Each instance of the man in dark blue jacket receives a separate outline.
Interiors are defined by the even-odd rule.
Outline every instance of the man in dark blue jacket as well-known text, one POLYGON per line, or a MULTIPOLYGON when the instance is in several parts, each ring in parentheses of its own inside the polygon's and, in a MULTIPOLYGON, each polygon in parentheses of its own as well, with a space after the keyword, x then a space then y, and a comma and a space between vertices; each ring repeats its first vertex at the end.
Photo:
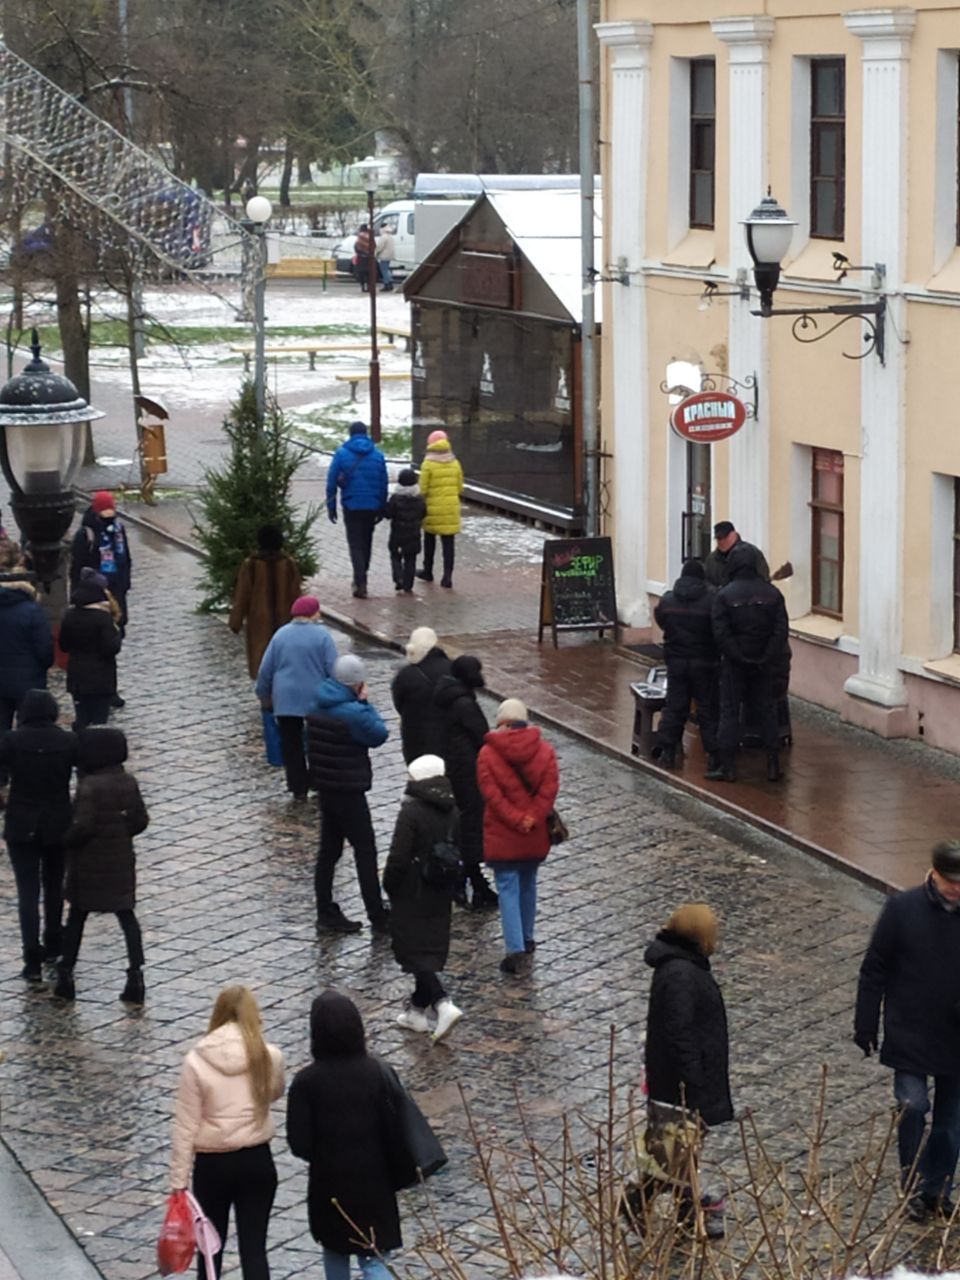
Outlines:
POLYGON ((894 1069, 894 1095, 901 1110, 898 1139, 902 1184, 914 1192, 907 1206, 911 1219, 921 1222, 936 1212, 949 1219, 953 1212, 950 1194, 960 1148, 960 840, 940 843, 932 850, 932 868, 923 884, 888 898, 877 922, 861 966, 855 1014, 854 1041, 867 1057, 877 1048, 880 1012, 882 1003, 884 1031, 880 1062, 894 1069), (934 1091, 932 1124, 926 1145, 921 1149, 930 1104, 929 1077, 933 1077, 934 1091))
POLYGON ((657 737, 660 764, 672 769, 676 761, 676 748, 681 742, 692 701, 696 702, 698 723, 704 750, 708 754, 709 768, 717 767, 718 682, 720 657, 712 626, 713 589, 705 580, 704 566, 697 560, 687 560, 671 591, 665 593, 654 611, 655 620, 663 631, 664 653, 668 675, 666 701, 661 715, 657 737))
MULTIPOLYGON (((28 690, 46 687, 48 669, 54 662, 54 646, 50 625, 37 598, 27 570, 14 568, 4 573, 0 583, 0 732, 10 729, 21 701, 28 690)), ((0 765, 0 785, 5 785, 7 775, 4 766, 0 765)))
POLYGON ((317 712, 307 717, 308 752, 311 780, 318 793, 321 830, 315 877, 318 928, 343 933, 357 933, 362 927, 359 922, 348 919, 332 898, 334 874, 346 840, 352 845, 361 895, 373 932, 386 936, 389 930, 388 913, 382 898, 378 876, 376 843, 366 795, 373 784, 369 750, 384 743, 389 732, 381 717, 368 701, 363 662, 351 653, 338 658, 332 673, 320 684, 316 697, 317 712))
POLYGON ((374 526, 384 513, 387 500, 387 471, 384 455, 367 434, 367 427, 363 422, 355 421, 350 425, 350 436, 336 451, 327 475, 326 496, 329 520, 335 524, 337 517, 337 494, 339 490, 353 572, 353 596, 360 598, 367 597, 367 578, 371 557, 374 526))

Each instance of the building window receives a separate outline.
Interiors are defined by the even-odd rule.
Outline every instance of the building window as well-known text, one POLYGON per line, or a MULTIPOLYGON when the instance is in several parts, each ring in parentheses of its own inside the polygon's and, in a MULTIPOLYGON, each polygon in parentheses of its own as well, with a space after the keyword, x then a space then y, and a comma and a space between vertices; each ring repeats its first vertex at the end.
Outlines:
POLYGON ((840 618, 842 615, 843 544, 843 453, 833 450, 813 449, 812 510, 812 611, 840 618))
POLYGON ((690 170, 689 193, 689 223, 692 228, 714 229, 715 148, 716 111, 715 98, 715 60, 711 58, 690 60, 690 170))
POLYGON ((953 557, 953 652, 960 652, 960 479, 954 479, 953 557))
POLYGON ((844 234, 845 174, 845 64, 843 58, 817 58, 811 60, 811 118, 810 233, 812 237, 840 240, 844 234))

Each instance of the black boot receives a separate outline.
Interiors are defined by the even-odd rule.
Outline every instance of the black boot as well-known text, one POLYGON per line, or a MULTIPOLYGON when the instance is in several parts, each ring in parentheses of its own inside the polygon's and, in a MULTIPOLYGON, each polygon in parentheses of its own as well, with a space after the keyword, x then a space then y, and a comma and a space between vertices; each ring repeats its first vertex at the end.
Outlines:
POLYGON ((728 782, 736 782, 736 776, 735 757, 733 753, 722 752, 717 754, 715 766, 710 768, 704 775, 706 780, 718 780, 728 782))
POLYGON ((712 752, 708 754, 706 778, 710 778, 714 777, 720 779, 721 759, 718 752, 712 752))
POLYGON ((498 895, 491 887, 485 878, 481 867, 477 866, 470 869, 469 876, 472 888, 472 901, 471 906, 474 911, 494 910, 498 907, 499 901, 498 895))
POLYGON ((145 998, 145 986, 141 968, 128 968, 126 984, 118 999, 125 1003, 135 1005, 143 1005, 145 998))
POLYGON ((59 999, 71 1002, 75 1000, 75 987, 73 975, 73 969, 58 965, 58 975, 56 984, 52 994, 59 999))
POLYGON ((44 953, 42 946, 34 946, 26 949, 24 956, 24 963, 20 976, 29 983, 40 983, 42 979, 42 964, 44 953))
POLYGON ((779 781, 782 776, 779 761, 779 755, 777 751, 767 751, 767 781, 772 782, 779 781))
POLYGON ((676 749, 674 745, 665 745, 660 748, 659 758, 658 761, 661 767, 668 769, 674 769, 676 764, 676 749))

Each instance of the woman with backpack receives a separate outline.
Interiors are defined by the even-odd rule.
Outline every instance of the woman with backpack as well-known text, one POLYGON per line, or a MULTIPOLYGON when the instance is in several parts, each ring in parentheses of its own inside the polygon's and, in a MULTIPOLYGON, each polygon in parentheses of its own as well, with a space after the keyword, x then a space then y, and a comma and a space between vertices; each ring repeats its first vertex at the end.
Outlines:
POLYGON ((519 699, 506 699, 497 710, 497 728, 487 735, 477 761, 477 781, 485 802, 484 819, 484 858, 494 871, 506 954, 500 964, 500 971, 514 976, 524 972, 536 944, 534 933, 537 903, 537 872, 552 846, 548 822, 560 786, 555 749, 542 738, 540 729, 528 723, 527 709, 519 699))
POLYGON ((462 1017, 462 1012, 447 995, 437 974, 446 966, 450 936, 451 903, 462 874, 457 847, 459 824, 453 792, 441 757, 426 754, 411 762, 405 799, 398 814, 391 847, 383 875, 383 886, 391 901, 390 926, 394 955, 404 972, 414 975, 415 989, 406 1007, 396 1020, 404 1029, 431 1034, 434 1043, 444 1038, 462 1017), (432 1026, 430 1014, 436 1015, 432 1026))
MULTIPOLYGON (((247 986, 237 985, 222 989, 215 1003, 206 1035, 185 1056, 177 1095, 172 1137, 170 1184, 172 1191, 186 1189, 192 1175, 194 1195, 224 1243, 232 1206, 243 1280, 269 1280, 266 1241, 268 1223, 278 1182, 270 1144, 276 1130, 269 1106, 284 1093, 284 1064, 280 1049, 264 1040, 257 1001, 247 986)), ((217 1278, 221 1274, 222 1248, 214 1257, 217 1278)))

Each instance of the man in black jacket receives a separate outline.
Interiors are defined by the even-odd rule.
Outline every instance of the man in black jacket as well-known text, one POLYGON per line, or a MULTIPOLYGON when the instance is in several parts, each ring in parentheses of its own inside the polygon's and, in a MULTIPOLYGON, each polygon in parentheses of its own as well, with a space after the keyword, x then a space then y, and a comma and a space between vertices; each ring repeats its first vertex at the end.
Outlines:
POLYGON ((77 757, 77 736, 57 726, 58 706, 52 694, 39 688, 26 692, 19 710, 17 728, 0 736, 0 763, 10 772, 11 786, 5 814, 4 835, 15 874, 24 965, 21 976, 30 982, 41 982, 43 960, 57 958, 61 953, 64 861, 63 841, 71 822, 70 779, 77 757), (40 940, 39 907, 42 886, 44 904, 43 944, 40 940))
POLYGON ((717 767, 717 739, 719 654, 712 626, 713 589, 705 580, 703 564, 696 560, 687 560, 672 590, 665 593, 654 611, 654 616, 664 635, 664 651, 668 676, 666 701, 660 719, 656 745, 659 750, 659 762, 666 768, 673 768, 676 761, 676 748, 681 741, 692 701, 697 704, 697 719, 704 750, 708 754, 709 768, 717 767))
POLYGON ((731 573, 730 557, 735 548, 750 547, 755 552, 757 559, 757 572, 764 581, 769 582, 771 577, 768 564, 759 548, 741 539, 740 535, 731 521, 726 520, 715 523, 713 531, 717 546, 704 559, 704 569, 707 582, 717 588, 723 587, 730 581, 731 573))
POLYGON ((884 1036, 879 1061, 894 1070, 894 1094, 901 1111, 898 1138, 902 1183, 914 1191, 907 1210, 916 1222, 938 1212, 949 1218, 953 1212, 950 1194, 960 1148, 960 840, 940 843, 932 850, 932 868, 923 884, 888 898, 875 927, 860 969, 853 1040, 868 1058, 877 1047, 880 1010, 883 1005, 884 1036), (934 1077, 933 1117, 927 1144, 921 1149, 930 1104, 928 1079, 934 1077))
POLYGON ((711 780, 736 781, 735 760, 741 734, 741 708, 745 703, 752 721, 759 725, 762 744, 767 751, 767 779, 774 782, 780 777, 776 704, 773 694, 773 670, 786 645, 789 625, 784 598, 778 589, 758 576, 756 548, 742 542, 730 553, 730 582, 715 595, 712 614, 714 634, 722 655, 720 690, 719 761, 705 776, 711 780))

